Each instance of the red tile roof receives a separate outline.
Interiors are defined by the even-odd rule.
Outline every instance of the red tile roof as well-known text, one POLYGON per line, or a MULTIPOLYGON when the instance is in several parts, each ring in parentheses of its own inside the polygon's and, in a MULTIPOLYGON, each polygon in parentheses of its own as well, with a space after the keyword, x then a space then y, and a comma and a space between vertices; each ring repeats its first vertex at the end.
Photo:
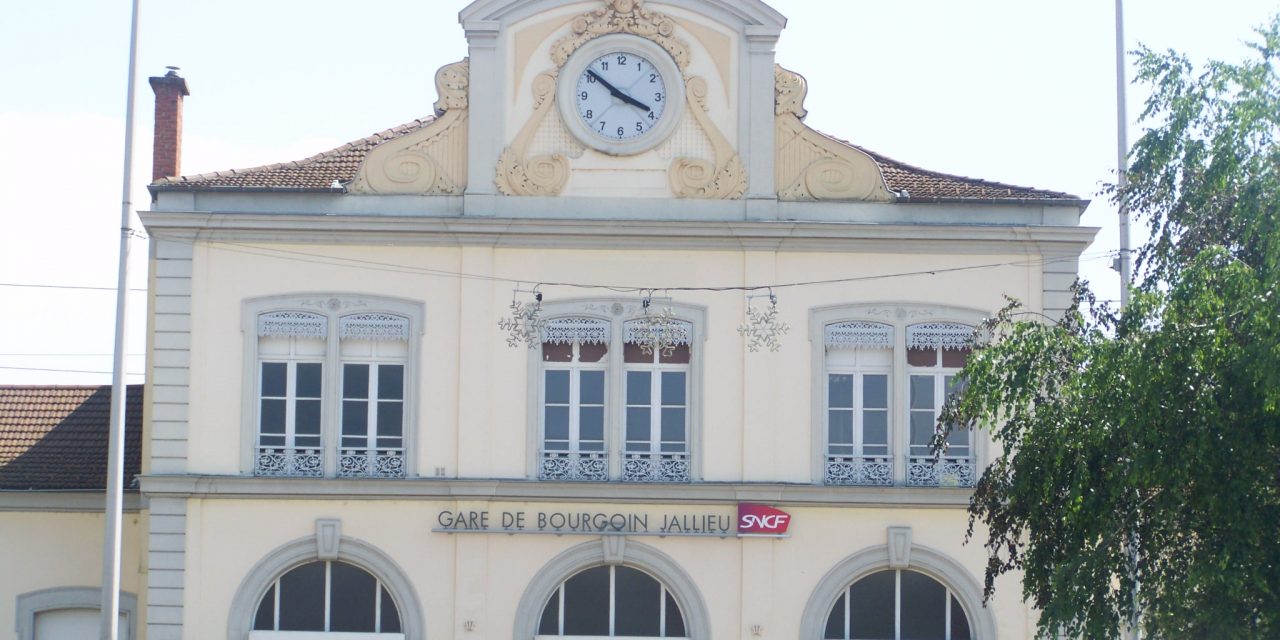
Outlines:
MULTIPOLYGON (((344 185, 352 181, 367 153, 379 144, 419 130, 434 121, 433 117, 426 117, 372 135, 302 160, 258 167, 163 179, 151 184, 153 191, 201 191, 234 190, 290 191, 342 191, 333 184, 344 185)), ((966 201, 989 202, 1062 201, 1082 203, 1080 198, 1066 193, 1017 186, 925 170, 859 147, 849 142, 832 137, 835 142, 861 150, 871 156, 880 166, 889 189, 900 196, 899 201, 966 201)))
MULTIPOLYGON (((0 490, 105 490, 111 395, 111 386, 0 386, 0 490)), ((126 398, 125 488, 129 490, 140 471, 143 394, 143 385, 129 385, 126 398)))

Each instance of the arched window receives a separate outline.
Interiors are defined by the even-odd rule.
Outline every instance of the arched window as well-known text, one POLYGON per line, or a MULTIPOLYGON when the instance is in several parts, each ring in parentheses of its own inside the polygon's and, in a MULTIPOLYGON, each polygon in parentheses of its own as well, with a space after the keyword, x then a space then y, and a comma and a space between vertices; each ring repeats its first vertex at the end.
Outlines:
POLYGON ((841 593, 830 610, 822 639, 827 640, 971 640, 969 620, 956 596, 945 585, 922 573, 910 570, 886 570, 870 574, 856 581, 841 593))
POLYGON ((282 575, 270 585, 257 605, 250 640, 297 637, 317 633, 343 633, 343 638, 374 638, 390 640, 403 639, 399 609, 389 591, 375 576, 354 565, 338 561, 314 561, 294 568, 282 575))
POLYGON ((661 582, 643 571, 627 566, 596 566, 575 574, 557 587, 543 608, 538 629, 538 638, 553 638, 569 636, 595 638, 687 638, 684 617, 674 597, 661 582))

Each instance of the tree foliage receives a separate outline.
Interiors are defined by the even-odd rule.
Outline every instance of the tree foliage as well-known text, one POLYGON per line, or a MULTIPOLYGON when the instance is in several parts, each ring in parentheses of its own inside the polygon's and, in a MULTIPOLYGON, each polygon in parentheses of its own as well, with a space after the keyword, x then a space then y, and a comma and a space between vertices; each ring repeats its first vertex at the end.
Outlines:
POLYGON ((1143 278, 1129 307, 1119 313, 1092 298, 1085 285, 1076 288, 1076 304, 1059 323, 1036 321, 1012 304, 988 324, 990 339, 980 346, 961 375, 967 384, 948 404, 941 423, 981 425, 1004 449, 979 481, 970 508, 970 536, 980 522, 987 529, 986 589, 1004 572, 1022 571, 1024 595, 1041 610, 1040 635, 1097 638, 1117 637, 1138 608, 1146 638, 1280 638, 1280 277, 1280 100, 1280 19, 1279 15, 1259 33, 1250 58, 1239 65, 1213 61, 1199 71, 1181 54, 1140 49, 1138 81, 1153 88, 1142 117, 1148 128, 1131 153, 1130 184, 1114 193, 1152 228, 1152 240, 1138 256, 1143 278))

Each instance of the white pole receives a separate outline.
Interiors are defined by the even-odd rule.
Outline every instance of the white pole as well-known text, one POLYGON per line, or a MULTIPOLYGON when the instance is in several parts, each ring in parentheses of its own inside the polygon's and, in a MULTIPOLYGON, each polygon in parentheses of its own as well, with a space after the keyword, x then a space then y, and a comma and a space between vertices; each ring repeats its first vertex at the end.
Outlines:
MULTIPOLYGON (((1117 151, 1118 185, 1121 191, 1128 185, 1127 171, 1128 153, 1128 134, 1126 65, 1123 20, 1123 0, 1116 0, 1116 75, 1117 97, 1117 151)), ((1127 307, 1130 300, 1130 287, 1132 283, 1132 255, 1130 233, 1130 218, 1127 206, 1121 201, 1119 211, 1119 258, 1121 282, 1121 309, 1127 307)))
POLYGON ((123 477, 126 412, 126 343, 128 275, 133 207, 131 190, 132 182, 139 4, 141 0, 132 0, 132 10, 125 129, 117 298, 109 440, 109 454, 106 484, 105 527, 103 545, 102 597, 99 636, 101 640, 117 640, 121 559, 123 477))

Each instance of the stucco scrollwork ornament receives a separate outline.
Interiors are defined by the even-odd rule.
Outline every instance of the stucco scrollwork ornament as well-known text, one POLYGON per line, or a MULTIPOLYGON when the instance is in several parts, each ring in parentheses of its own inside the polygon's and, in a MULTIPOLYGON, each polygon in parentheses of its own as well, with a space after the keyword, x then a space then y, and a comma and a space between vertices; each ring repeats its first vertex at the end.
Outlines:
POLYGON ((571 22, 572 34, 561 39, 552 46, 551 55, 557 67, 562 67, 574 53, 586 43, 601 36, 619 33, 631 34, 651 40, 665 49, 682 71, 688 66, 690 59, 689 47, 674 36, 676 24, 669 16, 644 8, 644 0, 606 0, 606 6, 581 15, 571 22))
POLYGON ((570 164, 568 158, 562 154, 527 157, 527 151, 542 122, 555 105, 556 77, 555 73, 542 73, 535 79, 532 86, 535 100, 534 113, 522 128, 512 145, 503 151, 499 159, 495 180, 496 185, 501 193, 508 196, 555 196, 560 194, 566 186, 570 175, 570 164))
POLYGON ((775 145, 775 176, 780 201, 842 200, 880 202, 891 202, 896 198, 888 188, 879 165, 871 156, 847 143, 831 138, 808 127, 801 121, 807 114, 804 104, 808 85, 801 76, 778 66, 775 70, 775 145))
POLYGON ((469 75, 469 61, 465 59, 441 68, 436 75, 436 84, 439 98, 435 104, 435 118, 430 123, 414 132, 395 138, 376 147, 369 152, 348 189, 352 193, 415 195, 460 195, 467 185, 467 138, 469 75))
POLYGON ((703 78, 696 76, 686 81, 686 99, 689 112, 711 141, 715 157, 715 164, 699 159, 682 157, 673 160, 668 172, 671 190, 677 197, 707 199, 740 199, 747 189, 747 171, 739 156, 725 136, 708 116, 707 93, 709 87, 703 78))

